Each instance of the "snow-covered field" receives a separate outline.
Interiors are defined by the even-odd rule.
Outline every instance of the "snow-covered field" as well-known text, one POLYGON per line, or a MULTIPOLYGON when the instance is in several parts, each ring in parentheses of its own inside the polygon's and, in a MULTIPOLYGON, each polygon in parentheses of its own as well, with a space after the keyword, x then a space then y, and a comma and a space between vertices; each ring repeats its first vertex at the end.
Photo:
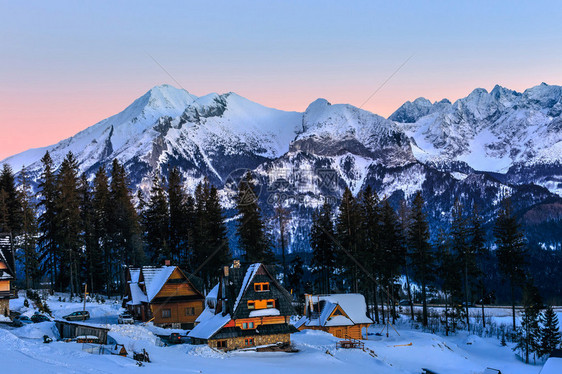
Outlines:
MULTIPOLYGON (((397 332, 390 330, 390 336, 380 335, 382 327, 374 326, 369 329, 369 340, 365 341, 365 351, 357 349, 336 349, 337 338, 325 333, 311 330, 293 334, 292 341, 299 351, 295 353, 218 352, 207 347, 185 344, 166 347, 155 334, 162 334, 163 330, 150 325, 117 325, 117 316, 122 310, 117 300, 110 300, 103 303, 87 303, 86 308, 93 317, 87 322, 105 325, 111 328, 110 335, 125 346, 129 353, 129 357, 93 354, 85 352, 82 344, 56 341, 57 336, 53 321, 29 325, 18 328, 0 324, 0 356, 2 360, 2 373, 228 373, 264 372, 269 374, 280 373, 421 373, 424 367, 439 373, 461 373, 474 374, 481 373, 488 367, 496 368, 507 374, 522 373, 540 373, 541 366, 523 364, 508 346, 503 348, 497 338, 482 338, 461 332, 449 337, 423 332, 412 327, 405 321, 397 325, 397 332), (132 351, 139 351, 145 348, 153 361, 140 367, 130 356, 132 351), (51 344, 43 344, 43 334, 56 339, 51 344), (370 354, 369 350, 374 351, 375 355, 370 354)), ((59 301, 57 295, 49 299, 48 303, 56 319, 81 308, 83 304, 59 301)), ((34 313, 33 307, 25 308, 22 297, 11 301, 11 308, 29 316, 34 313)), ((509 311, 500 309, 491 311, 495 318, 509 319, 509 311)))

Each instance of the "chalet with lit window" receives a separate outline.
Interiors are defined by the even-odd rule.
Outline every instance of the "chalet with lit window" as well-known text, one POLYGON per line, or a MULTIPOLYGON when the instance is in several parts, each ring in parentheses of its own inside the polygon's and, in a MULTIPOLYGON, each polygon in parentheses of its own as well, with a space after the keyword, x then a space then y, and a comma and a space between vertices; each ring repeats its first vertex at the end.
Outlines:
POLYGON ((164 327, 183 328, 187 329, 193 327, 196 319, 204 309, 204 297, 177 266, 165 266, 159 267, 147 266, 139 268, 129 268, 127 274, 127 293, 123 300, 123 306, 129 310, 135 318, 144 321, 152 320, 155 325, 164 327))
POLYGON ((242 268, 236 262, 231 268, 225 267, 220 281, 207 296, 205 309, 197 320, 197 324, 188 335, 194 343, 207 344, 212 347, 224 350, 259 347, 274 349, 290 349, 290 334, 298 331, 293 326, 289 324, 290 316, 295 314, 290 294, 277 282, 265 265, 258 263, 242 268))
POLYGON ((0 236, 0 315, 8 317, 10 313, 9 301, 14 296, 12 289, 12 282, 15 281, 15 267, 13 253, 11 249, 11 240, 10 235, 7 234, 0 236))
POLYGON ((294 326, 300 330, 310 329, 326 331, 339 338, 367 339, 367 327, 374 322, 367 314, 367 310, 364 296, 360 294, 331 294, 329 295, 305 295, 305 307, 304 316, 294 326))

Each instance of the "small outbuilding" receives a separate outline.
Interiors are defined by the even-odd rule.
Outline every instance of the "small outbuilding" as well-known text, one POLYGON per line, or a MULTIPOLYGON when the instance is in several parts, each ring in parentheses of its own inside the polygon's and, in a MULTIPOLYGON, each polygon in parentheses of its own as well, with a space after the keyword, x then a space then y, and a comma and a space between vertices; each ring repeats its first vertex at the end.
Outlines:
POLYGON ((143 321, 152 320, 155 325, 164 327, 183 328, 188 329, 193 327, 196 320, 203 310, 205 297, 200 293, 180 268, 176 266, 147 266, 139 268, 129 268, 127 274, 127 287, 126 294, 123 299, 123 307, 127 308, 136 319, 143 321))
POLYGON ((305 305, 304 316, 294 325, 298 330, 310 329, 326 331, 339 338, 367 339, 367 327, 374 322, 367 314, 366 302, 364 296, 360 294, 331 294, 327 295, 305 295, 305 305))

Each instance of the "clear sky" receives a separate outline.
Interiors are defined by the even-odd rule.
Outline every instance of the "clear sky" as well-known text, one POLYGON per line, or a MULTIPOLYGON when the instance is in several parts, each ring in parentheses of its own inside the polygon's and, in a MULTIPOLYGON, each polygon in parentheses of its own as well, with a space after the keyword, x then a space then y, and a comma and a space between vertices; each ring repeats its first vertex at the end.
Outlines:
POLYGON ((403 67, 363 108, 388 117, 404 101, 423 96, 431 100, 458 99, 479 86, 490 90, 496 83, 519 91, 541 83, 562 84, 562 6, 559 2, 477 1, 221 1, 24 1, 0 0, 0 159, 27 149, 55 143, 121 110, 155 85, 166 83, 178 86, 148 55, 154 56, 184 88, 196 95, 232 91, 267 106, 288 110, 304 111, 310 102, 321 96, 334 103, 348 103, 359 106, 409 57, 414 55, 403 67))

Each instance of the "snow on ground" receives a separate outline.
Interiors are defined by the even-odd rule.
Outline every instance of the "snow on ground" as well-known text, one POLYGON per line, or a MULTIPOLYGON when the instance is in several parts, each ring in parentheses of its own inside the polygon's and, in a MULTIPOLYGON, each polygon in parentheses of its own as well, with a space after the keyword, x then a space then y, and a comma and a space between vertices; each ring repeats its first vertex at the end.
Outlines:
MULTIPOLYGON (((527 365, 520 361, 509 346, 503 348, 496 338, 482 338, 462 332, 448 337, 424 332, 412 327, 405 317, 397 325, 397 333, 391 329, 388 338, 381 332, 382 326, 372 326, 369 330, 369 340, 364 341, 366 351, 355 349, 336 349, 337 338, 324 332, 307 330, 292 335, 293 344, 299 351, 295 353, 260 353, 249 351, 222 353, 206 346, 185 344, 165 347, 157 335, 173 332, 155 327, 150 324, 116 325, 117 315, 122 311, 117 301, 111 300, 103 304, 87 303, 86 308, 92 315, 91 323, 98 323, 111 329, 109 334, 126 348, 130 354, 134 351, 147 350, 152 361, 141 368, 130 357, 91 354, 85 351, 82 344, 57 341, 47 344, 43 344, 43 335, 58 337, 52 321, 16 328, 0 323, 0 354, 4 367, 11 373, 123 373, 245 373, 249 370, 254 372, 323 374, 330 373, 420 373, 422 368, 427 368, 439 373, 453 373, 480 374, 487 367, 500 369, 504 373, 538 374, 541 369, 541 365, 527 365), (371 349, 377 356, 370 355, 371 349)), ((82 304, 59 300, 56 294, 48 302, 55 315, 60 317, 75 310, 80 310, 82 304)), ((486 309, 494 320, 510 322, 509 309, 486 309)), ((12 308, 33 315, 33 307, 25 308, 21 297, 12 301, 12 308)))

